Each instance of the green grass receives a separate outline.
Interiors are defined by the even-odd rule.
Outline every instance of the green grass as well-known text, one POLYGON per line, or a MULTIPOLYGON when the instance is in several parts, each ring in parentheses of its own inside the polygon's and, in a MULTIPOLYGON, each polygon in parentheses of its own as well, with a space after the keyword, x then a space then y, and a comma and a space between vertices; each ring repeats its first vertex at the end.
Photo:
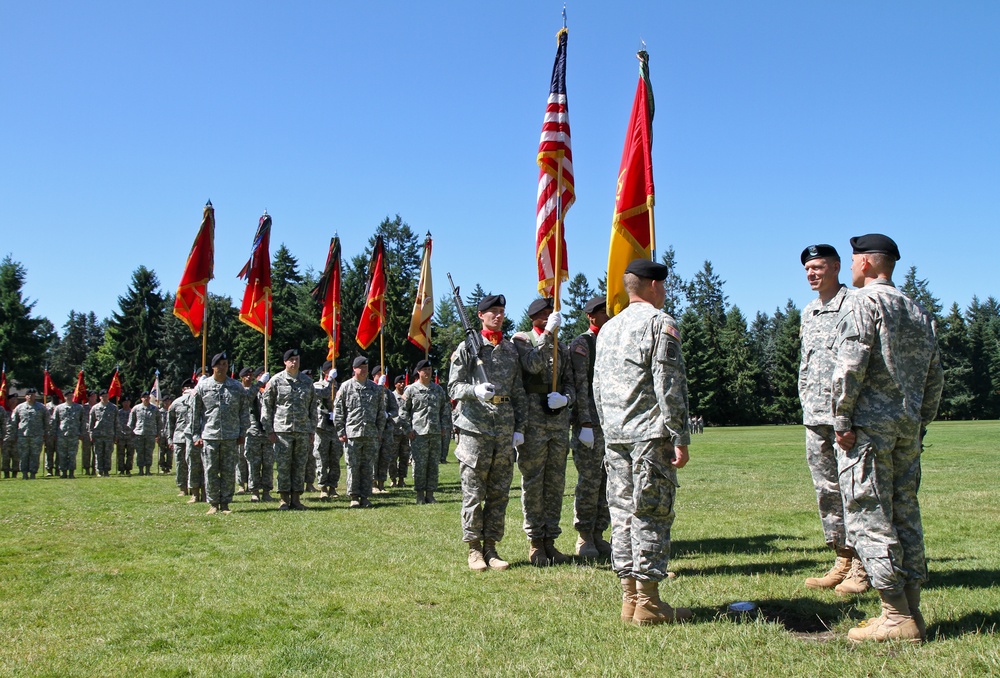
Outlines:
MULTIPOLYGON (((442 466, 442 504, 416 507, 410 489, 377 500, 376 511, 348 511, 344 499, 328 504, 306 500, 316 511, 281 512, 237 498, 232 516, 211 516, 181 500, 167 477, 18 481, 0 481, 0 675, 173 675, 570 675, 649 676, 680 672, 701 675, 983 675, 1000 673, 1000 491, 999 422, 935 423, 923 459, 922 509, 931 574, 922 605, 932 640, 922 647, 848 644, 843 635, 858 620, 878 612, 875 594, 846 599, 802 587, 804 577, 825 571, 833 559, 823 544, 799 426, 713 429, 693 441, 690 466, 681 471, 671 566, 680 576, 661 591, 668 602, 695 608, 693 624, 635 629, 619 623, 620 589, 607 564, 536 569, 527 565, 518 489, 513 490, 502 554, 514 565, 506 572, 471 573, 460 538, 457 463, 442 466), (758 601, 763 615, 750 623, 726 619, 721 610, 737 599, 758 601)), ((576 478, 570 463, 559 548, 572 551, 572 488, 576 478)))

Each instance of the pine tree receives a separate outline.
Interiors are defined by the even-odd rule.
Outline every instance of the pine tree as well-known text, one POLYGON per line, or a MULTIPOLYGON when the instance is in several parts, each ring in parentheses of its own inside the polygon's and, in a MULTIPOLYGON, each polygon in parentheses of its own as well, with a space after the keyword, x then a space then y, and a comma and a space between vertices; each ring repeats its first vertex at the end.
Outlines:
POLYGON ((937 321, 940 317, 942 307, 939 300, 931 294, 927 279, 917 279, 917 266, 911 266, 908 270, 903 284, 900 289, 905 295, 919 304, 937 321))
POLYGON ((997 319, 1000 315, 1000 305, 991 297, 982 303, 975 295, 966 313, 968 328, 969 358, 972 375, 972 406, 971 417, 978 419, 992 419, 1000 417, 1000 396, 998 392, 1000 384, 1000 348, 995 328, 997 319))
POLYGON ((726 323, 722 332, 720 344, 722 359, 722 370, 724 387, 720 394, 721 417, 724 422, 740 425, 757 424, 760 419, 760 403, 757 397, 760 379, 760 368, 754 358, 753 346, 747 327, 745 318, 739 308, 734 305, 727 314, 726 323))
POLYGON ((125 393, 132 395, 151 384, 158 365, 160 332, 165 305, 156 274, 141 264, 133 273, 130 284, 124 296, 118 298, 119 309, 113 312, 108 327, 108 336, 112 343, 115 361, 120 365, 120 377, 125 393))
POLYGON ((971 418, 973 403, 972 383, 973 379, 967 325, 958 304, 954 303, 948 316, 942 319, 938 326, 938 340, 944 374, 944 386, 938 418, 947 419, 966 419, 971 418))
POLYGON ((719 341, 713 325, 700 315, 692 308, 688 308, 683 315, 680 324, 682 339, 682 348, 688 384, 690 414, 703 416, 707 423, 717 424, 723 423, 720 418, 720 396, 719 391, 722 366, 719 351, 712 347, 719 341))
POLYGON ((590 286, 585 274, 577 273, 569 283, 566 305, 563 306, 563 323, 560 333, 560 337, 567 337, 571 339, 586 331, 589 326, 589 322, 583 310, 589 300, 595 296, 595 292, 590 286))
POLYGON ((802 413, 798 392, 798 373, 800 362, 800 340, 799 336, 801 313, 789 299, 784 312, 784 317, 776 338, 775 370, 772 376, 774 391, 774 415, 778 423, 801 423, 802 413))
POLYGON ((706 260, 701 271, 695 274, 695 278, 686 285, 685 293, 690 307, 702 317, 708 317, 719 328, 724 323, 728 297, 724 294, 723 289, 725 282, 716 274, 710 261, 706 260))
POLYGON ((6 363, 8 380, 21 387, 33 386, 41 390, 44 368, 43 361, 48 346, 40 332, 42 328, 42 318, 31 315, 35 304, 24 297, 22 291, 26 278, 26 269, 8 254, 0 263, 0 357, 6 363))
POLYGON ((679 318, 682 311, 682 301, 688 284, 676 273, 676 255, 673 246, 669 246, 662 256, 661 262, 669 269, 664 285, 666 296, 663 307, 663 311, 675 318, 679 318))

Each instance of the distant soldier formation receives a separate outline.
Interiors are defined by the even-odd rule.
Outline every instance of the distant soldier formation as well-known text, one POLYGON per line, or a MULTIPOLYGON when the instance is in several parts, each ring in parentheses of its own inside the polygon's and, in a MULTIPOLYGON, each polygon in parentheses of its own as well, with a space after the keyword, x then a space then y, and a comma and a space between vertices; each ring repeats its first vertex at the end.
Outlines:
MULTIPOLYGON (((425 359, 390 385, 383 368, 358 355, 343 382, 329 360, 315 382, 300 369, 300 353, 294 346, 283 353, 284 369, 271 377, 263 368, 246 367, 233 379, 225 351, 210 358, 211 372, 183 383, 180 396, 153 404, 145 391, 134 408, 127 397, 113 405, 106 390, 89 394, 88 403, 40 403, 35 388, 9 398, 10 414, 0 407, 3 478, 35 479, 43 459, 45 474, 74 479, 79 448, 84 474, 109 477, 114 450, 118 475, 150 475, 156 447, 159 473, 174 475, 179 497, 209 504, 208 514, 229 514, 234 494, 248 494, 251 503, 278 501, 278 510, 306 510, 302 494, 315 490, 323 502, 339 497, 342 458, 346 458, 346 493, 350 508, 372 508, 372 497, 404 486, 411 459, 416 504, 437 504, 438 470, 455 438, 461 488, 460 528, 471 571, 506 570, 510 563, 499 555, 515 466, 519 469, 527 563, 539 567, 573 562, 573 556, 557 549, 570 450, 578 473, 573 502, 574 553, 581 559, 609 558, 622 587, 621 621, 641 626, 682 621, 693 613, 660 599, 660 583, 674 576, 668 569, 680 469, 688 463, 690 435, 703 432, 703 417, 690 413, 680 329, 663 308, 667 267, 641 258, 629 263, 622 278, 630 303, 610 319, 604 296, 586 303, 587 332, 560 342, 562 316, 546 298, 529 305, 530 329, 505 339, 506 298, 501 294, 484 295, 475 310, 478 321, 451 355, 447 391, 434 381, 431 363, 425 359)), ((804 580, 805 587, 856 595, 875 588, 882 600, 882 614, 849 631, 851 641, 923 641, 927 630, 920 609, 920 588, 927 575, 917 494, 923 434, 936 415, 944 379, 929 313, 894 287, 891 276, 900 251, 888 236, 871 234, 852 238, 851 291, 839 281, 841 260, 834 246, 809 245, 800 256, 810 285, 818 296, 802 312, 799 392, 806 435, 806 459, 815 487, 824 540, 836 556, 829 572, 804 580)))

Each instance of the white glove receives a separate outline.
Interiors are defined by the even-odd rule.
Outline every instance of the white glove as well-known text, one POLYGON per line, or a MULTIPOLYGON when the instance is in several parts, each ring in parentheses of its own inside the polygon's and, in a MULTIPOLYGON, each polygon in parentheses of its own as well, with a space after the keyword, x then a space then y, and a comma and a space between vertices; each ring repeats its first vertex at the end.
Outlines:
POLYGON ((269 380, 270 376, 269 372, 265 372, 260 376, 259 380, 262 384, 266 384, 269 380))
POLYGON ((524 443, 524 437, 522 433, 518 432, 514 432, 512 442, 513 447, 517 448, 524 443))
POLYGON ((579 433, 578 440, 585 446, 591 450, 594 446, 594 433, 592 427, 582 427, 579 433))
POLYGON ((379 376, 377 383, 380 386, 385 386, 387 383, 387 375, 383 374, 379 376))
POLYGON ((554 311, 549 314, 545 327, 545 331, 550 333, 557 329, 561 326, 561 313, 554 311))
POLYGON ((477 398, 484 402, 485 402, 493 398, 495 394, 495 388, 493 384, 489 383, 482 383, 484 384, 479 384, 474 387, 474 392, 477 398))
POLYGON ((564 395, 558 392, 550 392, 547 397, 547 403, 549 408, 553 410, 559 409, 565 407, 568 403, 568 398, 564 395))
POLYGON ((333 383, 338 375, 336 368, 331 368, 328 374, 327 379, 327 383, 333 383))

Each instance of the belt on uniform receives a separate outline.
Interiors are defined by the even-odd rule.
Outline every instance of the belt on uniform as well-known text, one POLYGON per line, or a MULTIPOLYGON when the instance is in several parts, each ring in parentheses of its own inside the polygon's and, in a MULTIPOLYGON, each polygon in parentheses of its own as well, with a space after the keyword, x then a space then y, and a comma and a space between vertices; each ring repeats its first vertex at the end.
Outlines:
POLYGON ((510 401, 510 396, 494 396, 487 401, 494 404, 509 403, 510 401))

